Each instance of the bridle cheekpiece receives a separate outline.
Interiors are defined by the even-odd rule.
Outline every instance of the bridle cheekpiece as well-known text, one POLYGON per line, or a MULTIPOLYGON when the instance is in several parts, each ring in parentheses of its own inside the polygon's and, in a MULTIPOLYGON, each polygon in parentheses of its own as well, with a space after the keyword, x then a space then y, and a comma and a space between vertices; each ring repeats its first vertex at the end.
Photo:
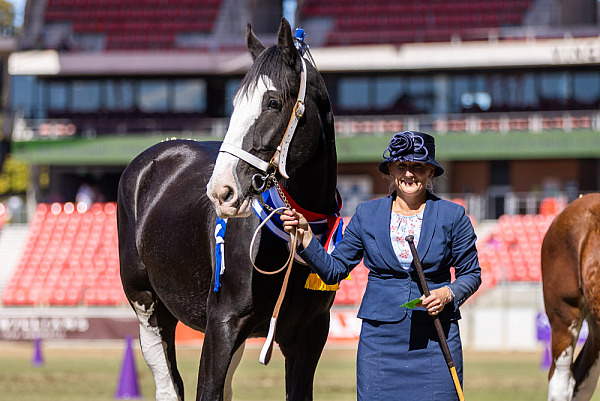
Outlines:
POLYGON ((301 53, 301 65, 300 86, 296 102, 294 106, 293 111, 282 139, 273 156, 269 162, 263 160, 237 146, 227 143, 222 143, 219 152, 228 153, 240 159, 262 171, 266 175, 256 174, 252 179, 252 185, 257 192, 262 192, 267 189, 271 180, 275 180, 275 175, 277 171, 285 178, 289 178, 286 168, 286 163, 290 145, 297 126, 305 111, 305 100, 307 81, 307 70, 304 55, 308 49, 308 45, 304 41, 304 31, 297 27, 295 37, 296 47, 301 53))

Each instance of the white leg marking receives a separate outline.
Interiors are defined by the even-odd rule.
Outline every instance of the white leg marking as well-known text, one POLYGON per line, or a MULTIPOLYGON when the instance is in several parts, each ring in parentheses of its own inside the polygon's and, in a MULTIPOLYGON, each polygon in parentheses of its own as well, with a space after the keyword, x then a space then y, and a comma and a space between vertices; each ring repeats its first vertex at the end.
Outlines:
POLYGON ((571 367, 573 359, 573 346, 568 346, 555 361, 555 370, 549 382, 549 386, 548 401, 570 401, 571 399, 575 383, 575 380, 572 374, 571 367))
POLYGON ((234 374, 241 361, 245 348, 245 341, 233 355, 232 360, 228 369, 225 382, 224 389, 224 401, 232 401, 233 397, 233 388, 232 383, 234 374))
POLYGON ((150 325, 149 320, 154 310, 154 305, 150 306, 147 310, 141 305, 134 303, 135 310, 140 324, 140 341, 143 355, 153 375, 156 388, 156 401, 180 401, 171 374, 165 350, 166 346, 163 342, 158 328, 150 325))
POLYGON ((574 348, 580 332, 582 324, 582 320, 576 320, 571 323, 569 329, 574 339, 572 344, 564 350, 558 358, 554 361, 555 365, 554 373, 549 382, 548 401, 571 401, 575 384, 575 380, 573 376, 572 368, 574 353, 574 348))

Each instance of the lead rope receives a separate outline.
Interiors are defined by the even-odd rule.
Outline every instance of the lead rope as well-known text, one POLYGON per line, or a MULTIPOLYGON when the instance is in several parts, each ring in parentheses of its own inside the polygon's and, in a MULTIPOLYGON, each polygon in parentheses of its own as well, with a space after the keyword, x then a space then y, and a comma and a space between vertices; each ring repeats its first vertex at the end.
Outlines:
MULTIPOLYGON (((280 268, 274 271, 265 271, 257 267, 253 259, 253 252, 257 235, 265 224, 273 217, 275 213, 282 214, 282 211, 286 209, 293 209, 282 190, 280 185, 274 177, 271 178, 281 198, 286 206, 284 206, 274 209, 265 202, 261 195, 258 196, 259 203, 267 210, 271 211, 269 215, 262 221, 256 229, 253 235, 249 249, 249 258, 255 270, 262 274, 269 275, 273 275, 279 273, 285 269, 295 257, 296 249, 295 245, 292 247, 288 258, 284 265, 280 268)), ((292 240, 295 235, 297 235, 295 231, 292 235, 292 240)))
MULTIPOLYGON (((269 275, 273 275, 279 273, 285 269, 289 265, 291 260, 295 257, 295 246, 290 250, 290 254, 287 260, 284 265, 280 268, 274 271, 266 271, 261 269, 257 267, 253 260, 252 256, 256 238, 262 227, 272 218, 275 213, 281 213, 281 211, 286 209, 289 207, 280 207, 273 210, 257 228, 254 233, 252 239, 249 250, 249 257, 253 266, 255 270, 262 274, 269 275)), ((295 233, 291 236, 293 241, 295 235, 295 233)))
POLYGON ((287 269, 279 296, 276 303, 270 322, 269 329, 265 343, 262 348, 259 357, 259 362, 264 365, 267 365, 270 361, 274 343, 276 326, 277 320, 286 291, 296 250, 297 240, 297 230, 294 228, 292 235, 292 248, 290 253, 290 257, 288 260, 287 269))
MULTIPOLYGON (((292 267, 296 252, 297 240, 297 231, 295 228, 291 234, 291 247, 289 256, 285 264, 280 268, 275 271, 264 271, 257 267, 253 260, 252 255, 257 234, 268 221, 277 213, 281 214, 284 209, 292 209, 277 180, 273 179, 274 184, 286 206, 273 209, 269 206, 263 200, 262 204, 272 211, 263 222, 258 226, 253 235, 249 250, 249 257, 255 270, 262 274, 269 275, 273 275, 279 273, 287 268, 279 295, 277 300, 270 320, 269 329, 266 339, 259 356, 259 362, 266 366, 270 361, 274 344, 276 326, 277 320, 287 288, 292 267)), ((259 200, 262 200, 262 196, 259 196, 259 200)))

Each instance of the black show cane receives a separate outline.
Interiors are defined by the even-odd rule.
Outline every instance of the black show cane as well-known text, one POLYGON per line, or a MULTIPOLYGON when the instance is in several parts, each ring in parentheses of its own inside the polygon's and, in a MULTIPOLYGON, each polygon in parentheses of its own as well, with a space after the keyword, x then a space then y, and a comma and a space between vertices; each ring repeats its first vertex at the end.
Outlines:
MULTIPOLYGON (((442 326, 438 316, 433 316, 434 324, 438 334, 442 351, 449 369, 460 401, 465 401, 464 395, 460 384, 454 363, 451 355, 442 326)), ((410 235, 405 237, 405 239, 409 245, 417 271, 425 296, 428 297, 430 293, 424 274, 423 270, 414 242, 414 236, 410 235)))

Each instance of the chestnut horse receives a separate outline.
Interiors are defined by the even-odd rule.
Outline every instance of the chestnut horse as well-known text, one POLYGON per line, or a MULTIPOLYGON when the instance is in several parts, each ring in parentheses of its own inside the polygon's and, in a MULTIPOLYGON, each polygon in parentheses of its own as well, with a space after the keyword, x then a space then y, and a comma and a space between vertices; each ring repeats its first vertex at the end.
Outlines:
POLYGON ((552 362, 549 373, 549 384, 548 401, 589 400, 593 395, 600 372, 600 194, 590 194, 581 197, 570 204, 555 219, 547 231, 543 242, 541 259, 544 302, 552 333, 552 362), (585 318, 589 327, 589 334, 581 351, 573 364, 576 343, 585 318))
MULTIPOLYGON (((276 271, 289 256, 288 244, 265 227, 260 230, 251 257, 249 253, 252 236, 262 221, 252 210, 255 199, 274 181, 298 205, 317 214, 330 215, 337 211, 336 189, 337 165, 332 111, 324 81, 312 63, 302 56, 303 43, 294 41, 289 23, 282 20, 276 45, 265 49, 248 26, 247 35, 248 48, 254 61, 234 98, 234 111, 223 143, 180 140, 162 142, 146 150, 130 163, 121 177, 118 195, 118 226, 121 275, 125 293, 139 320, 142 352, 154 376, 157 400, 182 400, 184 395, 182 380, 177 368, 175 345, 175 329, 178 322, 205 333, 199 368, 196 399, 204 401, 231 399, 230 379, 247 338, 267 336, 275 305, 284 281, 284 273, 263 276, 254 269, 253 262, 263 270, 276 271), (227 221, 223 249, 215 234, 218 216, 227 221), (224 270, 216 268, 216 246, 223 250, 224 270)), ((294 262, 277 323, 275 338, 285 358, 286 399, 291 401, 312 400, 314 373, 329 332, 329 312, 336 292, 304 289, 310 268, 294 262)))

